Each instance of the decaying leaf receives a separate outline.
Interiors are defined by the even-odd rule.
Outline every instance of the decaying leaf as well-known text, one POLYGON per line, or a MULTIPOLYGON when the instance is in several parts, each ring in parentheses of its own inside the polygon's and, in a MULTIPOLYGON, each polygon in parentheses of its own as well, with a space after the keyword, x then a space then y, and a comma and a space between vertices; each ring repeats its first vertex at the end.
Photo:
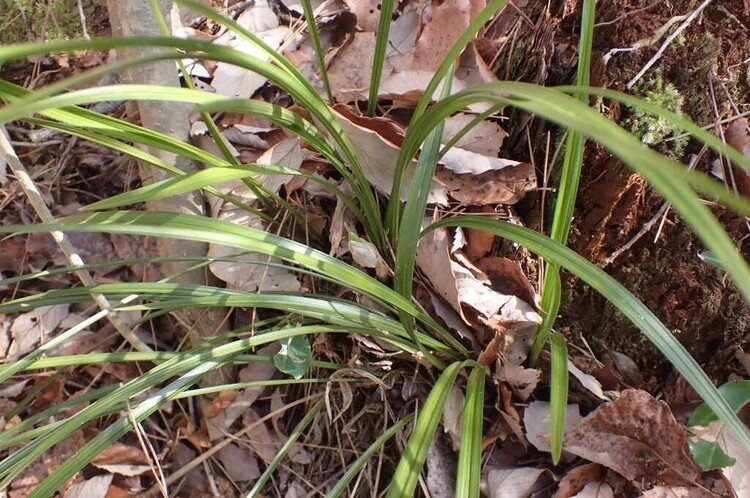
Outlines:
POLYGON ((73 484, 65 493, 64 498, 104 498, 107 494, 109 487, 112 482, 114 476, 111 474, 106 474, 104 475, 96 476, 79 483, 73 484))
POLYGON ((608 484, 599 482, 593 482, 588 484, 572 498, 615 498, 614 492, 608 484))
MULTIPOLYGON (((540 451, 550 452, 551 448, 549 443, 550 415, 551 411, 549 402, 536 400, 530 403, 526 408, 524 412, 523 421, 527 440, 540 451)), ((571 430, 579 426, 583 418, 580 414, 579 406, 575 404, 567 405, 565 418, 566 430, 571 430)))
POLYGON ((442 417, 442 423, 444 430, 450 437, 453 450, 456 451, 460 448, 462 417, 465 399, 463 392, 459 386, 455 384, 452 387, 444 406, 442 417))
POLYGON ((6 360, 14 360, 34 349, 37 345, 46 341, 50 335, 58 326, 69 313, 68 311, 69 305, 65 304, 59 304, 57 305, 40 307, 19 316, 15 319, 10 327, 10 334, 13 340, 9 347, 6 360))
MULTIPOLYGON (((250 408, 263 391, 263 387, 253 387, 245 389, 231 400, 230 404, 216 413, 212 413, 210 417, 205 420, 210 440, 214 441, 225 436, 232 424, 250 408)), ((253 363, 239 371, 239 381, 244 382, 258 382, 271 379, 277 371, 275 365, 271 363, 253 363)), ((258 350, 258 355, 275 355, 280 349, 279 343, 273 343, 258 350)))
MULTIPOLYGON (((354 34, 353 41, 340 50, 329 67, 329 76, 335 98, 340 102, 348 102, 356 100, 368 92, 372 69, 370 64, 363 61, 373 61, 376 39, 375 32, 360 32, 354 34)), ((382 77, 386 77, 390 74, 391 69, 386 61, 383 68, 382 77)))
POLYGON ((144 454, 142 449, 122 443, 118 442, 108 448, 94 458, 91 465, 111 473, 127 476, 134 476, 143 474, 150 472, 151 468, 148 464, 148 460, 144 454))
POLYGON ((706 427, 691 427, 691 430, 700 438, 710 442, 717 442, 723 451, 730 457, 735 459, 735 463, 731 466, 720 469, 722 474, 732 487, 733 492, 737 498, 750 498, 750 450, 741 442, 737 439, 732 431, 726 429, 722 422, 718 421, 713 421, 706 427))
POLYGON ((655 399, 645 391, 625 390, 616 401, 602 405, 573 430, 565 433, 564 450, 594 462, 602 464, 641 486, 658 483, 677 485, 694 482, 700 472, 688 453, 684 426, 677 422, 666 403, 655 399))
POLYGON ((585 492, 585 488, 590 484, 596 486, 605 474, 605 468, 597 463, 587 463, 579 466, 572 469, 562 478, 554 495, 553 498, 570 498, 574 496, 580 496, 585 492))
POLYGON ((580 382, 583 387, 600 399, 605 401, 609 401, 609 398, 605 396, 601 384, 594 376, 587 374, 582 371, 570 360, 568 360, 568 371, 580 382))
POLYGON ((489 498, 526 498, 532 495, 535 490, 543 488, 552 477, 552 473, 548 470, 528 467, 518 467, 514 468, 491 468, 485 471, 485 476, 482 482, 482 493, 489 498))
MULTIPOLYGON (((727 143, 737 149, 745 155, 745 157, 750 158, 750 130, 747 118, 741 118, 734 121, 727 129, 725 135, 727 143)), ((733 174, 737 187, 738 191, 746 196, 750 196, 750 173, 738 166, 733 165, 733 174)))
MULTIPOLYGON (((497 123, 489 120, 484 120, 478 124, 459 139, 455 146, 458 148, 490 157, 497 157, 507 134, 497 123)), ((455 136, 466 126, 474 120, 475 116, 469 113, 458 113, 445 119, 444 125, 442 141, 446 143, 455 136)))
MULTIPOLYGON (((640 496, 640 498, 716 498, 718 495, 701 488, 695 487, 665 486, 655 486, 655 487, 643 492, 640 496)), ((741 495, 736 495, 740 498, 741 498, 741 495)))
POLYGON ((471 21, 472 9, 470 0, 452 0, 438 5, 432 4, 432 19, 426 25, 417 41, 414 59, 414 68, 422 70, 435 70, 443 61, 447 54, 471 21))
MULTIPOLYGON (((366 126, 374 126, 375 122, 367 118, 358 117, 350 111, 344 114, 347 110, 340 105, 333 111, 344 131, 349 137, 356 149, 358 158, 367 179, 372 185, 384 194, 389 194, 393 186, 395 167, 399 154, 399 147, 377 132, 366 126)), ((432 204, 447 205, 448 201, 445 187, 434 181, 427 201, 432 204)), ((411 182, 411 174, 407 172, 402 182, 401 195, 403 201, 407 200, 411 182)), ((384 128, 380 127, 381 133, 384 128)))
MULTIPOLYGON (((535 306, 537 301, 537 295, 531 283, 521 268, 518 262, 502 257, 487 257, 476 262, 476 266, 486 274, 490 281, 493 288, 502 293, 516 296, 531 306, 535 306)), ((473 240, 470 236, 469 241, 473 240)))
POLYGON ((438 436, 433 439, 429 448, 426 461, 427 475, 425 481, 429 493, 432 498, 453 498, 455 495, 455 488, 456 470, 457 462, 456 455, 442 438, 438 436))
POLYGON ((219 451, 218 457, 230 478, 237 481, 253 481, 259 477, 260 473, 257 461, 252 452, 233 443, 226 446, 219 451))

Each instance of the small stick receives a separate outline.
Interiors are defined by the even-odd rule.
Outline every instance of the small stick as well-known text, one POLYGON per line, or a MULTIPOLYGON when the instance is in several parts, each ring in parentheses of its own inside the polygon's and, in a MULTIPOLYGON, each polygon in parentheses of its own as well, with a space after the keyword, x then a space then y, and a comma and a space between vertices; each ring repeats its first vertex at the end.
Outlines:
POLYGON ((658 61, 669 46, 679 35, 683 31, 687 28, 698 15, 710 4, 712 0, 705 0, 664 42, 657 52, 640 71, 627 85, 627 89, 630 90, 641 77, 658 61))
POLYGON ((81 22, 82 32, 83 37, 87 41, 91 39, 88 32, 86 19, 82 3, 82 0, 76 0, 77 6, 78 11, 81 22))
MULTIPOLYGON (((7 162, 27 196, 28 200, 43 223, 54 223, 55 219, 44 201, 42 196, 28 172, 16 154, 6 135, 4 127, 0 126, 0 154, 4 154, 7 162)), ((150 347, 145 343, 116 315, 107 313, 107 317, 121 335, 126 340, 138 351, 151 351, 150 347)), ((55 231, 51 234, 71 266, 83 266, 84 262, 70 241, 67 235, 62 232, 55 231)), ((92 286, 95 282, 88 270, 82 268, 74 272, 85 286, 92 286)), ((102 294, 92 293, 92 297, 97 305, 104 311, 108 311, 111 306, 108 300, 102 294)))

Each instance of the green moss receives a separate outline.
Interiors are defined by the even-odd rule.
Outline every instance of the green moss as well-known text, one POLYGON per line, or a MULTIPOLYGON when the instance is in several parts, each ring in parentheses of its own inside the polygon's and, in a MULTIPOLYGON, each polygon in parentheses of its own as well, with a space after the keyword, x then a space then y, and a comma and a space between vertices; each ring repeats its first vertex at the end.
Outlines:
MULTIPOLYGON (((650 146, 655 146, 660 144, 670 137, 675 138, 669 143, 668 150, 669 154, 676 158, 681 158, 688 140, 687 137, 677 138, 682 132, 676 128, 666 119, 649 115, 638 109, 633 108, 631 117, 627 120, 626 124, 634 135, 644 143, 650 146)), ((680 114, 684 103, 684 98, 674 85, 670 83, 665 84, 661 74, 657 74, 655 78, 641 85, 640 90, 647 102, 680 114)))
MULTIPOLYGON (((80 37, 82 33, 81 21, 75 0, 0 0, 0 43, 5 44, 23 42, 33 40, 51 40, 80 37)), ((97 6, 97 0, 83 0, 84 14, 88 17, 94 12, 97 6)))

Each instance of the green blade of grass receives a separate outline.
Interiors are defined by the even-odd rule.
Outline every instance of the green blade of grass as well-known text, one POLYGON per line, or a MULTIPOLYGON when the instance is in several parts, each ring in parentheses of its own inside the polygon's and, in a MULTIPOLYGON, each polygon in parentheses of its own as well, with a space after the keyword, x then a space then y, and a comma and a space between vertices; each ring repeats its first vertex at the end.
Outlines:
POLYGON ((387 498, 399 498, 413 496, 430 445, 435 436, 436 431, 442 415, 444 406, 450 391, 461 369, 472 362, 456 362, 449 365, 436 381, 422 407, 406 446, 397 466, 388 489, 387 498))
POLYGON ((325 400, 321 399, 313 407, 297 425, 292 432, 287 440, 267 467, 263 473, 258 479, 251 490, 246 494, 247 498, 253 498, 259 495, 268 480, 273 474, 291 449, 297 440, 321 411, 325 404, 325 400))
POLYGON ((379 88, 385 59, 385 55, 388 44, 390 28, 394 6, 394 0, 383 0, 379 3, 380 13, 378 27, 376 33, 376 42, 372 65, 371 66, 371 75, 367 109, 367 115, 373 118, 376 114, 379 88))
POLYGON ((551 354, 552 358, 550 375, 552 380, 550 398, 550 441, 552 460, 555 465, 559 463, 562 454, 568 394, 568 356, 566 339, 560 334, 554 332, 550 334, 551 354))
POLYGON ((326 498, 337 498, 345 492, 347 487, 351 482, 362 470, 368 462, 383 445, 413 420, 414 414, 408 414, 390 427, 369 446, 355 462, 348 466, 347 470, 344 475, 326 495, 326 498))
POLYGON ((483 230, 517 243, 557 265, 568 270, 592 287, 609 301, 638 328, 662 353, 724 423, 731 428, 746 447, 750 448, 750 433, 706 374, 675 337, 644 304, 620 284, 601 269, 570 249, 534 231, 505 222, 468 216, 459 216, 442 220, 432 225, 427 231, 450 226, 459 226, 483 230))
POLYGON ((309 0, 302 0, 302 3, 305 19, 307 23, 309 33, 314 49, 319 68, 329 102, 332 106, 335 103, 329 79, 323 51, 318 31, 313 8, 309 0))
MULTIPOLYGON (((411 122, 413 124, 420 118, 427 108, 440 82, 446 79, 446 75, 453 72, 451 68, 464 49, 484 25, 498 12, 506 6, 509 0, 490 0, 461 34, 445 57, 428 84, 415 108, 411 122)), ((410 150, 402 147, 395 168, 394 179, 387 208, 385 225, 389 230, 392 237, 397 235, 401 220, 401 187, 405 173, 416 153, 416 149, 410 150)), ((410 135, 418 131, 410 125, 404 138, 404 145, 410 135)), ((422 143, 424 139, 415 140, 417 146, 422 143)))
POLYGON ((256 229, 224 221, 188 215, 152 212, 124 212, 105 212, 62 218, 54 224, 47 225, 41 224, 10 227, 0 227, 0 233, 21 233, 50 231, 123 233, 208 242, 260 253, 300 265, 335 281, 348 288, 362 292, 383 303, 386 307, 406 312, 437 332, 459 354, 468 357, 469 353, 463 345, 449 334, 430 316, 406 298, 365 273, 326 254, 299 243, 256 229))
POLYGON ((484 399, 486 368, 481 365, 473 369, 467 384, 461 432, 461 445, 459 450, 455 497, 479 498, 482 466, 481 456, 482 450, 484 399))

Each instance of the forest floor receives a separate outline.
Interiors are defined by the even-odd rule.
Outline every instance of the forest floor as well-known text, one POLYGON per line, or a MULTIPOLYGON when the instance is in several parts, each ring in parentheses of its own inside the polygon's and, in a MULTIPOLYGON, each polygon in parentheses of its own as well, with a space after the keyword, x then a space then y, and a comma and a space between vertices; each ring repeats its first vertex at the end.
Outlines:
MULTIPOLYGON (((717 385, 750 377, 750 308, 720 269, 706 262, 700 242, 655 191, 601 146, 588 141, 569 246, 602 267, 644 302, 678 338, 717 385)), ((634 93, 678 111, 739 148, 750 146, 742 118, 750 113, 750 1, 742 0, 695 1, 601 0, 597 6, 591 84, 634 93), (670 41, 670 35, 695 13, 682 32, 670 41)), ((246 492, 308 408, 311 385, 231 392, 197 403, 176 403, 143 426, 154 440, 167 477, 185 467, 173 486, 172 496, 238 496, 246 492), (219 419, 229 428, 257 426, 236 443, 213 431, 207 421, 219 419), (221 451, 203 461, 200 456, 223 443, 221 451)), ((390 371, 385 381, 328 385, 330 423, 317 425, 267 488, 267 496, 321 496, 385 427, 393 413, 406 413, 422 400, 437 376, 367 340, 320 336, 312 346, 316 359, 351 365, 364 363, 390 371)), ((488 482, 487 496, 727 496, 750 497, 750 478, 739 483, 716 469, 693 479, 632 479, 597 460, 571 456, 555 467, 533 440, 525 413, 535 401, 548 401, 549 360, 543 358, 541 370, 523 385, 523 373, 497 373, 486 411, 485 461, 488 468, 523 469, 517 478, 531 484, 514 494, 503 494, 501 484, 488 482)), ((683 424, 701 400, 646 338, 597 293, 573 276, 565 274, 563 300, 557 327, 569 339, 571 359, 582 375, 573 375, 570 400, 584 416, 602 406, 601 393, 631 393, 622 397, 625 411, 647 413, 653 406, 640 392, 666 402, 677 424, 683 424)), ((518 0, 488 25, 475 42, 476 52, 499 80, 515 80, 554 86, 574 82, 580 30, 581 1, 518 0)), ((36 134, 25 124, 6 127, 19 154, 56 216, 75 213, 81 206, 140 186, 135 162, 99 145, 66 136, 36 134)), ((495 155, 533 165, 538 183, 512 205, 468 208, 502 213, 538 230, 548 226, 563 135, 555 126, 510 109, 498 123, 507 133, 495 155)), ((12 424, 89 388, 138 376, 140 365, 134 362, 105 364, 26 375, 0 386, 0 405, 12 424)), ((651 132, 653 147, 687 165, 723 178, 730 169, 724 160, 655 119, 641 116, 625 106, 590 100, 601 112, 642 139, 651 132)), ((101 457, 68 486, 67 497, 75 485, 100 475, 112 475, 99 496, 132 496, 156 490, 150 466, 133 436, 101 457)), ((107 63, 110 54, 87 51, 5 65, 1 77, 31 89, 107 63)), ((372 20, 362 2, 347 2, 358 19, 340 13, 329 20, 333 84, 353 84, 351 70, 363 56, 355 31, 368 34, 372 20)), ((0 275, 5 278, 67 264, 48 235, 32 235, 0 240, 0 275)), ((466 257, 493 277, 485 262, 495 256, 514 259, 524 273, 504 290, 532 302, 539 291, 538 260, 523 251, 493 239, 466 257)), ((83 234, 70 237, 87 263, 98 263, 153 254, 153 241, 114 235, 83 234)), ((305 184, 288 183, 282 189, 289 200, 306 208, 313 238, 330 250, 336 202, 305 184)), ((47 474, 47 467, 59 464, 101 429, 86 426, 11 484, 8 496, 23 497, 47 474)), ((450 467, 455 460, 450 435, 440 430, 420 493, 450 497, 450 467)), ((228 120, 221 126, 245 130, 237 147, 244 162, 254 161, 284 140, 284 134, 256 122, 228 120)), ((19 185, 0 170, 0 224, 31 223, 36 218, 19 185)), ((364 471, 357 496, 378 496, 387 484, 398 449, 392 444, 364 471)), ((4 42, 47 36, 77 36, 77 16, 60 22, 47 10, 45 23, 26 23, 23 37, 0 35, 4 42)), ((65 355, 100 350, 113 351, 123 346, 108 324, 65 346, 65 355)), ((154 281, 161 277, 159 269, 141 264, 94 270, 97 282, 154 281)), ((75 284, 73 277, 58 274, 35 282, 0 287, 0 297, 11 298, 75 284)), ((0 357, 29 352, 37 342, 21 343, 14 332, 19 316, 0 316, 0 357)), ((711 207, 747 258, 750 253, 750 225, 745 218, 711 207)), ((147 327, 159 348, 176 349, 183 339, 180 324, 164 316, 147 327)), ((100 4, 84 2, 89 33, 101 37, 110 33, 106 10, 100 4)), ((90 311, 68 307, 57 316, 38 316, 33 320, 55 322, 40 334, 50 334, 90 311)), ((290 100, 262 82, 255 97, 290 104, 290 100)), ((237 378, 263 380, 279 373, 250 367, 240 370, 237 378)), ((408 121, 408 112, 394 106, 387 116, 398 127, 408 121)), ((310 53, 299 50, 288 55, 298 66, 312 66, 310 53)), ((119 105, 105 112, 137 121, 131 110, 119 105)), ((251 313, 243 310, 232 317, 234 326, 249 322, 251 313)), ((218 88, 217 67, 206 65, 212 84, 218 88)), ((681 431, 670 423, 655 426, 658 432, 681 431)), ((306 160, 301 167, 323 172, 321 165, 306 160)), ((19 21, 7 13, 0 25, 19 21)), ((480 350, 490 342, 477 333, 480 350)), ((663 452, 685 452, 665 444, 663 452)), ((750 184, 737 189, 750 196, 750 184)), ((750 409, 740 415, 750 423, 750 409)))

